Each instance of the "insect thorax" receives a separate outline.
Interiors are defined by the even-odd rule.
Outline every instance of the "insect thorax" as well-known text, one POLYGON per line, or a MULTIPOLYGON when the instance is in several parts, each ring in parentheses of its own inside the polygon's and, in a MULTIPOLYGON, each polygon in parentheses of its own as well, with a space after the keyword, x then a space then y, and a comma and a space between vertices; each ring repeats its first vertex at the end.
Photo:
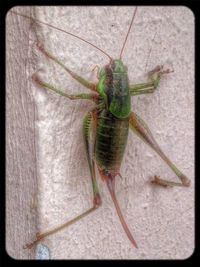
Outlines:
POLYGON ((120 119, 127 118, 129 115, 131 111, 131 104, 129 88, 129 84, 127 72, 127 68, 123 63, 121 60, 113 60, 107 65, 101 69, 99 82, 97 87, 98 91, 105 102, 105 105, 110 112, 115 116, 120 119))

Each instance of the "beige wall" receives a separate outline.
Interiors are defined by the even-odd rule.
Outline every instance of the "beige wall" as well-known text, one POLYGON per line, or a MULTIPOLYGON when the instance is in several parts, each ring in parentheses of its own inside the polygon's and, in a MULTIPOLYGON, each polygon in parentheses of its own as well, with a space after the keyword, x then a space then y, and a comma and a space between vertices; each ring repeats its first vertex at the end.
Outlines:
MULTIPOLYGON (((146 72, 159 64, 175 69, 174 73, 164 76, 157 92, 151 94, 132 98, 132 110, 136 111, 148 124, 161 147, 173 162, 192 180, 191 188, 164 188, 153 186, 149 183, 149 178, 156 174, 164 178, 176 179, 174 174, 155 153, 130 132, 128 143, 121 171, 123 178, 116 181, 116 193, 126 220, 140 249, 135 249, 125 235, 116 214, 105 184, 98 178, 103 204, 101 208, 78 223, 47 239, 42 243, 49 247, 52 259, 74 258, 111 259, 181 259, 189 257, 193 253, 194 243, 194 86, 194 17, 191 11, 185 7, 168 7, 139 7, 137 15, 122 58, 128 67, 130 83, 146 82, 145 67, 147 62, 146 72), (148 53, 151 48, 151 53, 148 59, 148 53), (153 38, 156 31, 157 32, 154 42, 153 38)), ((27 89, 34 101, 34 108, 35 146, 37 160, 29 163, 37 173, 38 191, 37 216, 39 229, 44 230, 70 219, 92 206, 92 191, 82 135, 82 118, 93 105, 85 101, 71 101, 48 92, 32 84, 27 89)), ((101 67, 108 63, 107 58, 90 46, 65 34, 43 26, 34 27, 31 23, 29 35, 29 47, 27 55, 26 68, 27 80, 36 70, 41 70, 40 75, 47 81, 72 93, 88 92, 59 67, 48 60, 35 48, 36 39, 74 71, 89 79, 95 79, 90 70, 96 65, 101 67)), ((31 11, 36 17, 85 38, 104 50, 114 57, 118 56, 135 7, 60 7, 40 8, 31 11)), ((11 235, 7 244, 8 251, 20 258, 26 252, 15 254, 11 235)), ((10 212, 13 202, 10 198, 8 216, 11 222, 8 227, 13 226, 14 237, 17 233, 10 212)), ((26 141, 22 140, 21 150, 31 149, 26 147, 26 141)), ((22 45, 28 40, 21 40, 22 45)), ((25 131, 23 123, 20 128, 25 131)), ((21 190, 22 198, 26 198, 21 190)), ((29 22, 24 18, 24 24, 29 22)), ((25 220, 25 214, 20 219, 25 220)), ((22 171, 24 166, 20 162, 22 171)), ((24 175, 20 179, 27 179, 24 175)), ((11 174, 10 179, 14 179, 11 174)))

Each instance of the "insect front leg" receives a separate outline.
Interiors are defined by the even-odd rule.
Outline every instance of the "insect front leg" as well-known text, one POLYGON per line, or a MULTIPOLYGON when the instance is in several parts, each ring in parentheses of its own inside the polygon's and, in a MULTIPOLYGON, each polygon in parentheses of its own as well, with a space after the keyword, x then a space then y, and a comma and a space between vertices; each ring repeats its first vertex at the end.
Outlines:
POLYGON ((96 92, 96 84, 92 83, 89 81, 88 81, 82 77, 78 75, 67 67, 59 60, 56 57, 46 50, 45 49, 42 45, 37 45, 37 46, 42 53, 48 58, 49 58, 62 67, 66 72, 72 76, 72 78, 79 82, 80 84, 89 89, 96 92))
POLYGON ((152 182, 160 185, 167 186, 189 186, 190 184, 190 180, 172 163, 164 153, 159 146, 153 136, 150 130, 147 125, 136 113, 132 112, 130 116, 129 123, 130 127, 134 133, 138 136, 146 143, 155 151, 159 154, 159 155, 168 165, 178 177, 181 181, 181 183, 178 183, 165 180, 161 179, 157 176, 155 176, 153 181, 152 182))
POLYGON ((156 66, 152 71, 148 72, 148 74, 150 81, 146 83, 143 83, 134 85, 130 85, 129 89, 130 91, 131 96, 133 96, 143 94, 152 93, 158 88, 160 81, 161 77, 163 74, 167 74, 171 72, 173 72, 173 70, 168 70, 170 69, 163 70, 163 66, 156 66))
POLYGON ((94 154, 95 137, 96 125, 96 120, 95 118, 96 110, 93 110, 86 115, 83 123, 83 127, 84 139, 86 147, 86 151, 89 165, 92 183, 93 193, 94 196, 93 201, 93 207, 84 212, 73 219, 50 230, 45 232, 36 234, 36 239, 32 242, 26 245, 24 248, 31 248, 38 242, 46 237, 51 235, 69 226, 78 221, 92 212, 98 208, 101 204, 102 203, 96 179, 95 169, 94 154))

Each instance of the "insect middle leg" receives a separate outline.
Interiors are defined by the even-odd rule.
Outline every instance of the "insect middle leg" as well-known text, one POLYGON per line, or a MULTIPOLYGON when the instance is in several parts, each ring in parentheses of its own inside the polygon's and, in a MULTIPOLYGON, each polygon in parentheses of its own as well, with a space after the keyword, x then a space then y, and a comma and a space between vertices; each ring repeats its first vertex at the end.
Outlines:
POLYGON ((181 181, 181 183, 178 183, 165 180, 161 179, 157 176, 155 176, 153 181, 152 182, 160 185, 167 186, 189 186, 190 184, 190 180, 172 163, 164 153, 159 146, 153 136, 148 126, 147 125, 136 113, 132 112, 130 116, 129 123, 130 127, 134 133, 138 136, 146 143, 156 152, 158 153, 160 157, 164 160, 177 176, 181 181))
POLYGON ((32 77, 33 80, 39 85, 60 95, 68 98, 72 100, 83 99, 91 100, 95 102, 97 101, 98 95, 93 93, 89 93, 75 94, 68 94, 62 91, 64 90, 57 88, 54 86, 48 83, 43 81, 39 78, 37 74, 34 74, 32 77))
POLYGON ((134 85, 130 85, 129 89, 130 91, 131 96, 139 95, 141 94, 152 93, 157 89, 160 82, 161 76, 161 75, 169 73, 173 71, 168 69, 164 70, 163 71, 163 66, 158 66, 148 73, 148 74, 150 81, 148 82, 134 85))
POLYGON ((95 166, 93 154, 94 150, 95 140, 95 131, 96 127, 95 114, 95 110, 90 112, 89 112, 86 116, 84 120, 83 127, 85 146, 86 144, 86 151, 89 165, 90 169, 90 173, 92 182, 93 194, 94 195, 93 200, 93 204, 92 208, 89 209, 81 214, 77 216, 73 219, 50 230, 42 233, 37 233, 36 235, 36 239, 32 242, 24 246, 26 247, 23 248, 31 248, 38 242, 46 237, 51 235, 73 224, 97 209, 101 204, 102 203, 96 179, 95 170, 95 166))

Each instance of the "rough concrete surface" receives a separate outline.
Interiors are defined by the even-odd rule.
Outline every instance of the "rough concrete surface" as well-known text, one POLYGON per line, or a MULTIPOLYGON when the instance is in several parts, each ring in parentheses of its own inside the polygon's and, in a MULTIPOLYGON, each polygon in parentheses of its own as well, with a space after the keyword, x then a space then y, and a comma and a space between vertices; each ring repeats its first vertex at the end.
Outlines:
MULTIPOLYGON (((165 188, 151 185, 149 179, 156 174, 165 179, 177 180, 174 174, 164 162, 145 144, 130 132, 121 172, 123 179, 116 180, 116 192, 122 211, 138 245, 138 249, 134 248, 123 231, 117 216, 106 185, 98 178, 103 204, 99 209, 87 217, 66 229, 45 239, 42 243, 49 247, 51 259, 185 259, 193 253, 194 247, 194 15, 187 7, 181 6, 148 7, 140 6, 138 11, 123 54, 123 60, 128 67, 130 83, 146 82, 146 72, 163 63, 166 68, 174 69, 174 72, 164 76, 157 91, 151 94, 132 97, 132 109, 146 121, 164 152, 192 181, 190 188, 179 187, 165 188)), ((41 231, 49 229, 74 217, 92 206, 92 190, 82 134, 82 121, 85 114, 92 108, 93 104, 82 100, 72 101, 42 89, 33 84, 32 92, 37 108, 35 125, 36 129, 38 182, 38 204, 39 227, 41 231)), ((36 48, 36 40, 43 44, 47 50, 58 57, 69 68, 86 78, 96 80, 96 74, 91 71, 97 64, 100 68, 109 62, 107 57, 92 47, 63 33, 42 25, 33 27, 30 36, 30 55, 29 64, 32 64, 32 74, 37 71, 42 79, 70 93, 90 92, 74 80, 60 67, 43 56, 36 48)), ((33 16, 84 38, 104 50, 114 58, 118 58, 135 7, 111 7, 64 7, 33 7, 33 16)))

